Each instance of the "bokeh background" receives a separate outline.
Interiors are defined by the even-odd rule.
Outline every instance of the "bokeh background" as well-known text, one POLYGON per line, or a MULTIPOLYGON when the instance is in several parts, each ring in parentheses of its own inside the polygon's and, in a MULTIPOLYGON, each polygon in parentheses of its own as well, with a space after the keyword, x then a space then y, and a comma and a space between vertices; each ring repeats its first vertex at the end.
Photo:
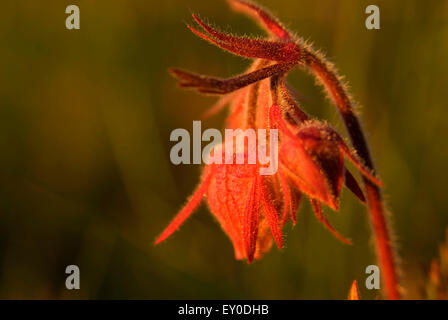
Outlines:
MULTIPOLYGON (((153 299, 195 298, 216 299, 344 299, 353 280, 364 283, 366 266, 376 263, 366 210, 348 192, 344 192, 340 213, 326 211, 339 232, 353 239, 354 247, 346 246, 337 241, 315 219, 306 200, 300 210, 296 227, 286 226, 287 246, 282 252, 275 249, 251 265, 234 260, 232 245, 204 205, 166 242, 154 248, 153 241, 176 213, 197 184, 201 167, 197 165, 174 166, 169 161, 170 133, 175 127, 188 129, 216 99, 177 89, 166 69, 171 65, 222 77, 241 73, 250 62, 224 52, 195 37, 184 26, 191 21, 190 12, 197 12, 225 30, 241 34, 263 34, 251 20, 230 10, 225 1, 181 0, 50 1, 8 0, 1 3, 0 19, 0 298, 153 299), (81 12, 81 30, 70 31, 65 28, 65 6, 78 4, 81 12), (65 290, 65 266, 77 264, 81 271, 81 290, 65 290)), ((446 195, 448 152, 447 143, 448 1, 260 0, 283 20, 287 26, 322 49, 346 77, 357 100, 362 106, 362 116, 376 164, 386 186, 385 195, 395 229, 409 297, 420 298, 422 282, 431 259, 436 256, 448 222, 446 195), (364 25, 366 6, 373 3, 381 9, 381 30, 367 30, 364 25)), ((303 97, 301 104, 310 114, 327 119, 345 134, 335 110, 324 98, 312 78, 296 69, 288 79, 303 97)), ((204 123, 202 127, 222 128, 226 112, 222 113, 204 123)), ((374 298, 378 295, 360 286, 363 298, 374 298)))

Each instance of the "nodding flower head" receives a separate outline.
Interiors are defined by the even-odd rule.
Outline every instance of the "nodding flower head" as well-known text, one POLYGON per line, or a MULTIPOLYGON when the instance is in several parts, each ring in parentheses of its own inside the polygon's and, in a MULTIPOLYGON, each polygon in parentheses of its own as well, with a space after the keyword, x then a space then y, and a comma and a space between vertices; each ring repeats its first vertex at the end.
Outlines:
POLYGON ((360 173, 376 184, 381 185, 381 181, 376 178, 349 149, 337 132, 325 123, 317 120, 309 120, 297 125, 291 130, 282 118, 280 108, 275 104, 271 109, 271 120, 274 126, 278 126, 281 130, 283 139, 280 145, 280 152, 279 156, 281 168, 288 176, 296 187, 312 199, 323 203, 338 211, 340 195, 344 179, 348 188, 358 197, 361 202, 365 202, 364 194, 353 176, 344 165, 344 159, 347 158, 356 166, 360 173))
MULTIPOLYGON (((225 163, 218 164, 214 163, 208 164, 204 169, 201 182, 187 204, 159 237, 155 243, 161 242, 173 233, 193 211, 205 195, 210 210, 221 225, 222 229, 230 238, 233 244, 236 259, 246 259, 249 263, 255 258, 259 258, 269 250, 274 239, 279 248, 283 248, 283 238, 281 228, 290 216, 296 210, 300 194, 290 194, 288 189, 287 202, 282 201, 285 196, 284 183, 281 176, 275 175, 261 175, 259 170, 262 165, 257 162, 253 164, 248 163, 248 150, 241 150, 240 146, 233 149, 231 164, 225 163), (239 152, 243 152, 244 163, 238 165, 236 158, 240 155, 239 152)), ((226 144, 216 146, 212 151, 214 158, 218 152, 222 159, 226 156, 226 144)))
MULTIPOLYGON (((344 165, 344 158, 352 161, 362 175, 376 184, 381 183, 355 154, 351 152, 340 136, 324 122, 313 120, 294 102, 292 91, 283 79, 294 66, 306 66, 321 74, 329 71, 330 65, 317 65, 319 56, 300 39, 293 37, 288 30, 266 11, 250 2, 239 0, 228 0, 233 8, 253 16, 269 33, 269 39, 240 37, 219 32, 194 15, 194 19, 202 31, 189 26, 191 31, 212 44, 237 55, 255 59, 247 73, 228 79, 200 75, 177 69, 170 70, 174 77, 180 80, 179 87, 192 88, 204 94, 224 95, 207 115, 212 114, 229 104, 231 110, 226 124, 231 128, 278 128, 280 141, 278 147, 279 168, 275 174, 268 176, 259 175, 260 163, 250 164, 209 164, 205 166, 200 183, 188 202, 155 242, 160 243, 173 233, 193 212, 205 196, 209 208, 233 243, 236 258, 251 261, 269 250, 274 239, 279 248, 283 247, 282 227, 289 220, 296 222, 295 214, 303 194, 309 198, 317 219, 339 239, 347 244, 351 242, 344 238, 332 227, 322 211, 322 203, 338 211, 341 190, 344 183, 364 203, 364 194, 355 179, 344 165)), ((233 150, 233 157, 242 152, 245 159, 248 155, 244 149, 233 150)), ((225 144, 215 148, 212 152, 220 154, 225 148, 225 144)))

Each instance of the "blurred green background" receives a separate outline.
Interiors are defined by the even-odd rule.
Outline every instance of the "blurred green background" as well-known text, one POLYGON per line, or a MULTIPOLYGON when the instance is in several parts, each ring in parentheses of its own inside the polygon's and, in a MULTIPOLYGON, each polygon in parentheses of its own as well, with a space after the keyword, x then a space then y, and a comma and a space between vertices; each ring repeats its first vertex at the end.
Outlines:
MULTIPOLYGON (((326 212, 340 232, 353 240, 354 246, 348 247, 333 238, 315 219, 306 200, 300 211, 296 227, 286 226, 287 246, 282 252, 274 248, 261 260, 250 265, 234 260, 232 245, 204 205, 168 241, 154 248, 153 241, 184 203, 198 182, 201 166, 174 166, 169 161, 170 133, 175 127, 188 129, 216 99, 180 90, 167 72, 168 66, 177 66, 207 74, 225 77, 243 72, 250 62, 219 50, 194 36, 184 26, 191 21, 190 12, 197 12, 225 30, 241 34, 264 34, 249 19, 230 10, 225 1, 181 0, 50 1, 6 0, 0 6, 0 298, 68 298, 93 299, 104 298, 341 299, 345 298, 354 278, 361 283, 361 296, 374 299, 377 294, 363 288, 365 266, 376 263, 366 210, 348 192, 344 192, 340 212, 326 212), (65 28, 65 6, 78 4, 81 12, 81 30, 70 31, 65 28), (65 290, 65 266, 77 264, 81 271, 81 290, 65 290)), ((321 48, 345 76, 357 101, 362 105, 362 117, 377 167, 386 186, 385 197, 391 213, 410 297, 419 297, 420 284, 416 280, 424 275, 448 224, 446 196, 448 153, 447 140, 448 1, 407 1, 260 0, 291 29, 321 48), (370 4, 379 5, 381 12, 381 30, 366 30, 364 9, 370 4)), ((303 95, 302 105, 310 114, 327 119, 345 135, 334 108, 326 101, 310 76, 296 70, 289 76, 290 84, 303 95)), ((202 126, 222 128, 226 112, 222 112, 202 126)))

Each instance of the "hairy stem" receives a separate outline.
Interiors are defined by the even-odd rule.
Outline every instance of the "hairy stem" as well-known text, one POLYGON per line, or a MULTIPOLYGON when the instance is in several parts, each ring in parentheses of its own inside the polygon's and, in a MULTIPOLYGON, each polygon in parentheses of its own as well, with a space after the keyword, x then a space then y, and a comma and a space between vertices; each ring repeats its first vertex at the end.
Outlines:
MULTIPOLYGON (((353 109, 352 102, 347 90, 330 64, 328 63, 316 53, 312 52, 310 48, 303 48, 306 55, 305 64, 323 86, 339 110, 345 124, 353 145, 357 152, 359 157, 364 161, 364 165, 374 173, 375 172, 366 141, 359 121, 353 109)), ((372 183, 365 177, 363 177, 366 192, 371 223, 375 237, 377 253, 380 266, 383 276, 386 298, 391 299, 400 299, 400 295, 398 287, 398 269, 395 252, 391 238, 392 230, 387 219, 384 205, 379 187, 372 183)))

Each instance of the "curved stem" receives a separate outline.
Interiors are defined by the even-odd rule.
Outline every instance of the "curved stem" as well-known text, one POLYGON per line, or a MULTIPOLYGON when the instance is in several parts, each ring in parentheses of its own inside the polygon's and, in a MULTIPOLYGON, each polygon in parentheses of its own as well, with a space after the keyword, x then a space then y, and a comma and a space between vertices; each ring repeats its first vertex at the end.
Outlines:
MULTIPOLYGON (((344 85, 341 81, 333 67, 316 53, 312 52, 310 48, 305 47, 303 52, 306 55, 304 61, 306 65, 323 86, 337 107, 343 119, 353 145, 357 152, 359 157, 364 161, 364 165, 374 173, 374 167, 371 159, 366 141, 358 119, 353 109, 350 95, 344 85)), ((400 294, 398 288, 398 270, 395 253, 391 239, 391 235, 392 231, 387 219, 384 204, 382 200, 380 189, 364 177, 363 179, 367 195, 368 205, 371 223, 375 237, 377 253, 380 266, 382 271, 385 288, 386 298, 391 299, 400 299, 400 294)))

